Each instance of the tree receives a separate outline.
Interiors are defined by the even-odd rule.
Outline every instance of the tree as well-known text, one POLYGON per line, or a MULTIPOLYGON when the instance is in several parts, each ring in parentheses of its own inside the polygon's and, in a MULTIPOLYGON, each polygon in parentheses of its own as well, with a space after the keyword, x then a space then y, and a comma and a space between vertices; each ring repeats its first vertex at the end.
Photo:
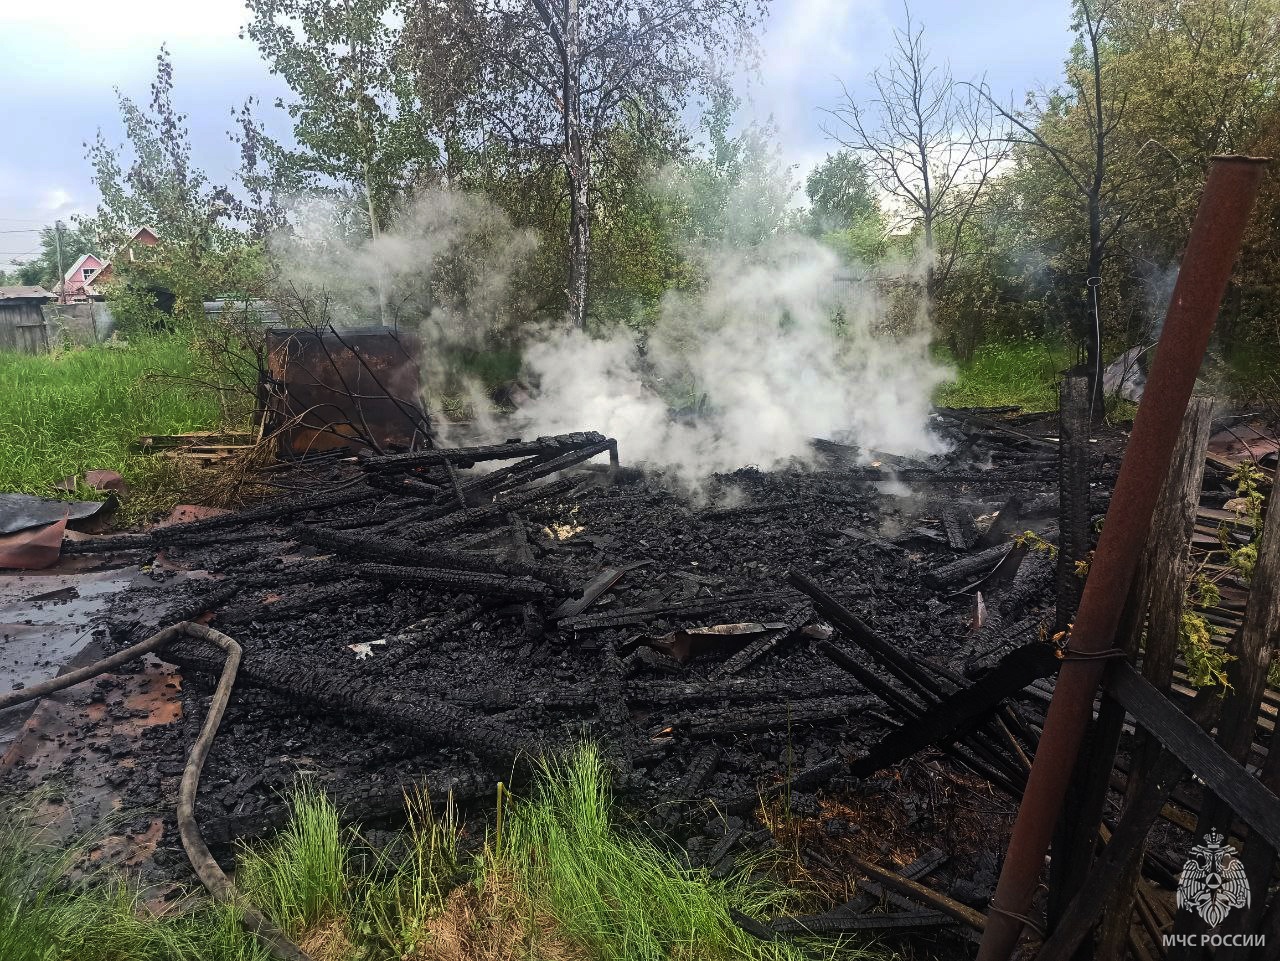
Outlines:
POLYGON ((416 187, 432 177, 440 155, 438 140, 399 51, 398 0, 247 0, 252 19, 242 32, 255 42, 274 73, 281 75, 295 96, 291 101, 277 100, 276 105, 291 116, 297 148, 286 149, 268 137, 253 122, 248 103, 237 118, 243 134, 237 138, 251 172, 243 179, 248 190, 260 197, 269 190, 268 182, 251 173, 263 157, 269 170, 293 189, 353 188, 363 201, 369 236, 376 238, 388 225, 398 204, 416 187))
POLYGON ((1113 239, 1146 200, 1134 183, 1145 176, 1132 154, 1122 160, 1113 154, 1129 105, 1129 91, 1114 80, 1106 61, 1108 38, 1118 0, 1075 0, 1076 47, 1067 65, 1066 89, 1041 96, 1028 95, 1025 110, 1001 106, 984 87, 983 98, 1015 128, 1010 143, 1042 153, 1074 192, 1087 217, 1087 247, 1071 324, 1086 348, 1086 364, 1091 383, 1091 409, 1096 420, 1104 415, 1101 368, 1104 330, 1099 301, 1104 269, 1113 239))
POLYGON ((411 15, 406 40, 412 50, 424 99, 430 103, 447 102, 460 120, 452 129, 470 131, 475 140, 501 139, 527 163, 535 164, 551 156, 561 165, 568 202, 566 294, 569 314, 575 326, 585 326, 593 201, 599 202, 593 178, 597 165, 608 162, 606 133, 627 118, 663 128, 697 92, 706 90, 719 65, 755 52, 752 30, 763 14, 767 0, 560 0, 419 0, 411 15))
POLYGON ((854 152, 846 149, 830 154, 808 174, 805 185, 810 204, 809 211, 810 231, 851 259, 873 261, 882 253, 884 245, 884 219, 864 160, 854 152))
POLYGON ((1120 230, 1122 240, 1133 255, 1161 268, 1175 261, 1194 217, 1209 159, 1217 154, 1250 152, 1267 132, 1272 114, 1280 103, 1280 0, 1119 0, 1112 14, 1106 51, 1107 70, 1117 88, 1126 91, 1129 104, 1113 137, 1129 151, 1146 148, 1143 161, 1154 173, 1143 181, 1143 217, 1137 225, 1141 230, 1120 230))
POLYGON ((63 226, 60 238, 58 230, 55 226, 41 228, 39 233, 40 253, 32 259, 16 264, 10 275, 13 283, 26 286, 42 286, 51 291, 62 279, 62 275, 84 254, 100 255, 101 251, 86 232, 78 226, 72 227, 63 226))
POLYGON ((851 150, 841 150, 829 155, 809 173, 804 184, 810 203, 810 212, 822 232, 847 228, 852 223, 866 218, 879 216, 879 205, 871 185, 865 161, 851 150))
POLYGON ((96 215, 78 225, 106 256, 114 256, 142 225, 155 230, 160 242, 156 247, 133 249, 134 258, 115 260, 108 299, 120 307, 117 317, 151 325, 169 322, 160 314, 172 314, 195 320, 203 316, 202 303, 207 296, 242 289, 261 273, 262 261, 238 226, 242 204, 226 186, 212 183, 202 170, 193 165, 185 116, 173 104, 173 66, 166 49, 161 47, 148 109, 116 90, 128 147, 110 145, 101 130, 86 148, 100 196, 96 215))
POLYGON ((739 100, 723 87, 714 92, 701 124, 707 139, 706 155, 693 157, 674 168, 666 180, 686 209, 680 231, 686 243, 702 247, 757 247, 794 224, 792 201, 797 189, 792 169, 784 160, 773 120, 749 123, 735 135, 731 131, 739 100))
POLYGON ((85 145, 93 171, 92 180, 101 195, 95 216, 80 225, 107 252, 125 243, 139 226, 150 226, 170 248, 181 248, 186 256, 194 258, 226 241, 239 204, 227 187, 211 183, 205 173, 193 165, 185 114, 178 112, 173 102, 173 65, 166 48, 162 47, 157 57, 157 75, 151 87, 150 109, 144 109, 117 88, 116 92, 129 149, 110 145, 100 129, 92 143, 85 145))
POLYGON ((842 103, 827 111, 834 122, 825 131, 841 145, 863 156, 879 188, 894 201, 892 211, 900 225, 919 231, 927 257, 925 296, 930 306, 946 284, 962 251, 961 237, 983 191, 1007 151, 994 129, 994 111, 983 98, 953 83, 949 68, 935 66, 924 44, 924 27, 913 23, 909 8, 904 5, 906 25, 894 31, 894 45, 885 64, 870 75, 873 94, 868 107, 859 103, 845 86, 842 103))

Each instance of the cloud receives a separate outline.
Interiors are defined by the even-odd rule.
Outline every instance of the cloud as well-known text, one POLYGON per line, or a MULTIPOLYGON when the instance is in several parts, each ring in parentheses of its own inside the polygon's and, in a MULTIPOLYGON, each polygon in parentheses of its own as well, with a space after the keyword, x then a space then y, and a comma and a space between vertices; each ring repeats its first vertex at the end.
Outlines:
POLYGON ((46 191, 41 203, 42 208, 52 213, 62 213, 73 204, 74 197, 69 191, 60 187, 55 187, 46 191))

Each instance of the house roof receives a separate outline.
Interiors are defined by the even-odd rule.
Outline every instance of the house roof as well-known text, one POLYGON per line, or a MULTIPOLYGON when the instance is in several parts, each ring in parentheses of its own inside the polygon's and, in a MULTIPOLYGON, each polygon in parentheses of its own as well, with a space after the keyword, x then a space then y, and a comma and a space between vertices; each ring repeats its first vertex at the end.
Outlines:
POLYGON ((87 253, 81 256, 67 271, 64 275, 64 281, 72 279, 82 267, 87 260, 91 259, 98 261, 99 269, 102 264, 102 260, 93 254, 87 253))
POLYGON ((135 230, 131 236, 130 241, 137 239, 144 231, 151 234, 157 240, 159 240, 159 236, 157 231, 149 226, 143 225, 135 230))
POLYGON ((11 300, 54 300, 54 295, 42 287, 38 286, 0 286, 0 301, 11 300))

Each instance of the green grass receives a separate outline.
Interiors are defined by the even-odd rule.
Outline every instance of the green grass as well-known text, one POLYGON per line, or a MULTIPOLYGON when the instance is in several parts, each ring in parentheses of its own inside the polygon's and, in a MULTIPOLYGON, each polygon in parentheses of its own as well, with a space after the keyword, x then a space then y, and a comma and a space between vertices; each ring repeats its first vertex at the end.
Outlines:
POLYGON ((267 961, 269 955, 241 930, 233 910, 204 902, 187 914, 159 919, 143 916, 137 895, 122 879, 96 872, 72 881, 72 864, 83 863, 82 850, 75 846, 59 849, 46 842, 30 822, 28 813, 6 797, 0 821, 0 957, 7 961, 195 961, 267 961))
POLYGON ((145 484, 150 467, 149 458, 131 453, 130 447, 140 435, 178 433, 216 428, 223 417, 217 393, 173 379, 193 375, 196 361, 184 336, 135 337, 123 346, 106 345, 34 355, 0 353, 0 490, 51 495, 50 485, 64 477, 94 469, 112 469, 145 484))
MULTIPOLYGON (((451 804, 436 814, 424 792, 408 797, 409 822, 390 844, 372 850, 355 830, 342 827, 338 811, 322 792, 301 783, 291 798, 291 820, 271 842, 238 850, 235 882, 243 894, 317 961, 738 961, 877 957, 851 946, 760 942, 736 927, 730 909, 757 916, 783 911, 796 896, 781 886, 740 876, 713 880, 705 870, 692 870, 640 832, 619 825, 604 763, 595 748, 581 747, 567 760, 546 765, 526 799, 506 799, 480 854, 464 865, 457 849, 461 831, 451 804)), ((99 872, 77 883, 66 880, 80 851, 57 851, 36 841, 28 823, 14 817, 0 823, 0 959, 15 961, 259 961, 267 954, 238 927, 234 913, 196 896, 187 912, 157 919, 142 909, 137 893, 122 880, 99 872)))
POLYGON ((252 901, 284 930, 297 935, 308 929, 343 917, 349 910, 350 840, 340 826, 339 813, 327 797, 307 782, 302 782, 292 797, 292 816, 285 828, 270 845, 260 851, 249 848, 243 849, 238 863, 237 882, 244 891, 252 893, 252 901))
POLYGON ((1027 339, 986 344, 978 348, 971 360, 959 364, 944 353, 943 358, 953 364, 957 373, 956 380, 938 387, 934 401, 941 406, 958 407, 989 407, 1015 405, 1030 411, 1048 411, 1057 409, 1058 389, 1058 372, 1071 365, 1073 357, 1065 347, 1047 345, 1042 341, 1027 339))
POLYGON ((496 839, 490 857, 489 874, 512 872, 525 901, 548 912, 570 943, 583 949, 587 957, 601 961, 662 961, 666 959, 797 959, 811 956, 789 942, 764 943, 743 932, 730 918, 730 907, 752 916, 780 910, 789 893, 777 886, 749 882, 744 879, 714 880, 704 871, 692 871, 639 835, 626 833, 616 825, 601 756, 591 747, 582 747, 568 761, 546 767, 532 799, 513 803, 502 838, 496 839))

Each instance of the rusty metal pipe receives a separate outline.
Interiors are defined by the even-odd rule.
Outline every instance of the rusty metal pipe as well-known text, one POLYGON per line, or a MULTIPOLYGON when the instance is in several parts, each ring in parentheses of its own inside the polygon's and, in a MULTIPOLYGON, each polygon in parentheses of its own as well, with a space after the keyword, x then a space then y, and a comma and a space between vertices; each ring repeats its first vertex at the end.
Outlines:
POLYGON ((1258 188, 1266 160, 1235 156, 1214 158, 1179 272, 1150 376, 1135 421, 1071 634, 1070 649, 1086 656, 1063 664, 1014 828, 978 955, 978 961, 1007 961, 1016 945, 1038 881, 1086 729, 1105 660, 1088 657, 1112 648, 1118 623, 1187 406, 1258 188))

